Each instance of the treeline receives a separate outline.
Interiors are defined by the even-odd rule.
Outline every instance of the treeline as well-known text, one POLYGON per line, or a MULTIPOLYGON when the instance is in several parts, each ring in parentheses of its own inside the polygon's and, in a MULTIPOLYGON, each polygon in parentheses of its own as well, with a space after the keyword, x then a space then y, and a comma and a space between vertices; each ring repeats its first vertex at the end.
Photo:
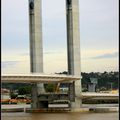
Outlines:
POLYGON ((4 88, 11 90, 18 90, 20 88, 25 87, 29 88, 31 85, 32 84, 26 83, 2 83, 1 87, 4 88))
MULTIPOLYGON (((115 71, 108 72, 104 71, 103 73, 97 72, 92 72, 88 73, 84 72, 81 72, 81 76, 82 76, 81 82, 83 90, 83 91, 86 90, 87 92, 88 88, 88 85, 91 83, 90 78, 96 78, 98 82, 96 86, 96 89, 103 90, 110 90, 112 86, 112 89, 118 89, 119 85, 118 87, 119 81, 119 72, 115 71)), ((65 70, 64 72, 56 73, 57 74, 67 74, 67 73, 65 70)))
POLYGON ((114 72, 110 71, 112 72, 106 72, 106 71, 102 73, 97 72, 85 73, 86 72, 81 73, 82 77, 82 84, 83 88, 87 88, 88 84, 90 84, 91 80, 90 82, 90 78, 96 78, 98 80, 97 87, 96 85, 97 89, 102 90, 103 90, 118 89, 119 85, 118 87, 119 81, 119 72, 114 72))

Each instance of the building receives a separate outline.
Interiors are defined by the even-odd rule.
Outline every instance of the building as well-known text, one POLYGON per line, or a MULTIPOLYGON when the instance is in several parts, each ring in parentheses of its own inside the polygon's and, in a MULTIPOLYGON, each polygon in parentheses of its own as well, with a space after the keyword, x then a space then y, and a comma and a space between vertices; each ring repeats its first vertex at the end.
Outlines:
POLYGON ((10 90, 1 88, 1 100, 7 100, 11 98, 10 95, 10 90))

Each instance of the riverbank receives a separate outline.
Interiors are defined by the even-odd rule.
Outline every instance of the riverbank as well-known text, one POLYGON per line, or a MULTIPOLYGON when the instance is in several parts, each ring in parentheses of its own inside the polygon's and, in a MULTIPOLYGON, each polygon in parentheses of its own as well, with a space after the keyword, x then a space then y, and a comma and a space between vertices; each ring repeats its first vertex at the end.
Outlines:
POLYGON ((49 109, 51 108, 45 109, 31 109, 31 106, 26 104, 19 104, 17 105, 2 105, 1 108, 1 112, 24 112, 31 113, 42 112, 46 112, 44 113, 49 112, 47 113, 52 112, 94 112, 98 113, 117 112, 119 111, 119 106, 117 105, 112 105, 112 104, 108 106, 106 103, 106 106, 104 105, 99 106, 101 105, 83 105, 81 108, 72 110, 68 109, 49 109))

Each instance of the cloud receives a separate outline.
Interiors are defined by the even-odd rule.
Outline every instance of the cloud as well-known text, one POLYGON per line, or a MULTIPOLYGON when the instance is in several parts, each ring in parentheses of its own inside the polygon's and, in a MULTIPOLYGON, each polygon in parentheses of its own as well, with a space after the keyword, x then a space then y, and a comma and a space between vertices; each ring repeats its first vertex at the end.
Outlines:
MULTIPOLYGON (((43 55, 46 54, 62 54, 66 51, 43 51, 43 55)), ((20 53, 19 55, 24 56, 30 56, 30 53, 28 52, 24 53, 20 53)))
POLYGON ((91 58, 94 59, 101 59, 110 58, 114 58, 118 57, 118 52, 113 52, 115 53, 109 53, 97 56, 91 58))
POLYGON ((43 52, 43 54, 63 54, 65 52, 63 51, 47 51, 43 52))
POLYGON ((26 60, 18 61, 14 61, 10 60, 12 61, 2 61, 2 73, 5 74, 3 73, 7 74, 11 73, 9 74, 23 73, 29 73, 30 71, 30 65, 28 61, 27 60, 25 61, 26 60))
POLYGON ((10 67, 15 65, 21 61, 2 61, 2 68, 10 67))

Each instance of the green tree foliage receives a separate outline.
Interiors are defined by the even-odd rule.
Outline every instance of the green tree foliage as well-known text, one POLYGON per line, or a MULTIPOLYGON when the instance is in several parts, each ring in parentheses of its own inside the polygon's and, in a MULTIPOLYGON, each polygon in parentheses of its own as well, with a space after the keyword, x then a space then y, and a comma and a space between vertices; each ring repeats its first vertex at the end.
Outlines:
MULTIPOLYGON (((97 78, 98 82, 97 87, 98 91, 100 88, 100 90, 104 88, 107 90, 109 90, 111 86, 110 87, 110 83, 112 83, 112 88, 114 89, 118 89, 119 79, 119 72, 113 71, 115 72, 111 71, 111 72, 104 71, 103 73, 97 72, 93 72, 87 73, 83 72, 81 73, 82 77, 81 81, 82 85, 82 89, 83 91, 87 91, 88 85, 91 83, 90 78, 97 78)), ((64 72, 56 73, 57 74, 65 74, 69 73, 66 71, 62 71, 64 72)))
POLYGON ((21 95, 30 94, 31 92, 32 87, 30 86, 22 86, 24 87, 20 87, 18 90, 18 94, 21 95))
POLYGON ((17 90, 22 86, 23 87, 27 86, 31 86, 31 84, 27 83, 2 83, 2 88, 4 88, 12 90, 17 90))
POLYGON ((14 99, 18 96, 16 94, 12 93, 10 95, 11 99, 14 99))
POLYGON ((46 92, 55 92, 56 86, 56 84, 46 84, 45 87, 46 92))
POLYGON ((82 81, 81 79, 82 83, 82 86, 85 87, 89 85, 90 83, 90 78, 97 78, 98 80, 97 89, 99 89, 106 88, 104 89, 109 90, 111 88, 110 83, 112 83, 113 87, 112 85, 113 89, 118 89, 119 77, 118 79, 119 73, 120 72, 114 72, 110 71, 112 72, 106 72, 106 71, 102 73, 97 72, 85 73, 83 72, 81 73, 82 77, 82 81))

